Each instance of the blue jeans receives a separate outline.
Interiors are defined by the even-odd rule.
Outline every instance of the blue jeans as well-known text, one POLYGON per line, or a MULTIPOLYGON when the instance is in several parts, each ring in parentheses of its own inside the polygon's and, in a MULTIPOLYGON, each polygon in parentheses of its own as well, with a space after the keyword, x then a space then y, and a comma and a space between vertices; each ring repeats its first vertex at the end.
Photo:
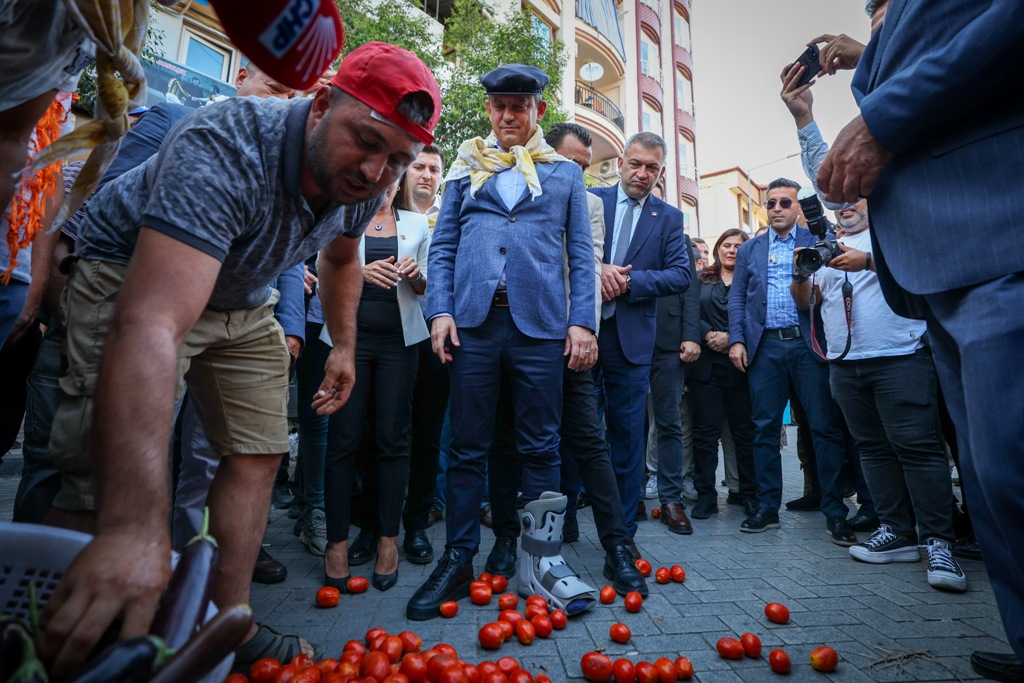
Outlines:
POLYGON ((33 369, 28 379, 24 429, 23 468, 14 504, 13 522, 41 523, 49 510, 60 487, 60 472, 50 465, 48 457, 48 444, 54 416, 62 398, 59 381, 62 374, 61 363, 61 351, 63 336, 52 331, 43 336, 33 369))
POLYGON ((10 331, 20 315, 27 297, 29 285, 12 279, 7 285, 0 285, 0 348, 2 348, 10 331))
POLYGON ((312 399, 323 380, 325 364, 331 349, 319 337, 324 324, 307 322, 305 334, 306 342, 296 364, 297 378, 297 408, 299 439, 297 468, 296 466, 297 497, 307 511, 311 509, 324 509, 324 475, 328 428, 328 415, 320 415, 311 407, 312 399))

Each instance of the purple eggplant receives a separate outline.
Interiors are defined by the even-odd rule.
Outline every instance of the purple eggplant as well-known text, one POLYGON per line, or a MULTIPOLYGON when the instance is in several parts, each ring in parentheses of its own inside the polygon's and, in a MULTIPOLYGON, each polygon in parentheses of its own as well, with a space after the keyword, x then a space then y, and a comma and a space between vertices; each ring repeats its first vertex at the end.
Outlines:
POLYGON ((143 683, 149 679, 153 672, 163 664, 169 653, 163 642, 155 636, 149 635, 127 639, 113 644, 87 663, 84 668, 75 674, 67 683, 143 683))
POLYGON ((204 620, 210 600, 218 555, 218 547, 214 538, 209 535, 209 508, 204 511, 202 530, 186 545, 156 614, 149 633, 162 639, 169 649, 177 650, 184 646, 195 633, 204 620))
POLYGON ((148 683, 182 683, 198 681, 207 675, 227 656, 237 648, 248 633, 253 622, 253 616, 250 608, 246 605, 240 605, 221 611, 207 624, 150 679, 148 683))

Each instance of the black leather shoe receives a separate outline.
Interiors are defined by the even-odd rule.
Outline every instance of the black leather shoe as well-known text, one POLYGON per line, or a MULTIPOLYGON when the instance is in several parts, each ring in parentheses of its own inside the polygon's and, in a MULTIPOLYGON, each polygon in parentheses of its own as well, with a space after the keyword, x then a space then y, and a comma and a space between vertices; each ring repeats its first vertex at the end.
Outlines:
POLYGON ((790 501, 785 504, 787 510, 794 511, 820 511, 820 506, 821 498, 819 493, 812 492, 812 493, 790 501))
POLYGON ((586 493, 580 492, 577 497, 577 509, 581 509, 590 506, 590 499, 586 493))
POLYGON ((517 553, 517 538, 513 536, 501 535, 495 537, 494 545, 488 556, 485 566, 485 571, 494 574, 500 575, 510 579, 516 575, 517 553))
POLYGON ((857 537, 844 516, 837 516, 828 517, 827 521, 826 530, 834 544, 847 547, 852 546, 857 544, 857 537))
POLYGON ((414 564, 428 564, 432 562, 434 558, 433 548, 427 537, 425 530, 414 530, 406 532, 403 543, 403 547, 405 551, 407 560, 414 564))
POLYGON ((708 519, 714 514, 719 512, 716 498, 706 497, 698 500, 691 510, 689 516, 693 519, 703 520, 708 519))
POLYGON ((371 583, 378 591, 387 591, 396 585, 399 573, 397 566, 396 569, 393 573, 387 574, 380 574, 374 571, 371 576, 371 583))
POLYGON ((862 506, 858 513, 849 519, 848 522, 853 531, 862 532, 873 532, 879 528, 880 521, 877 515, 872 509, 866 509, 862 506))
POLYGON ((636 567, 632 553, 628 545, 620 545, 615 547, 611 553, 606 554, 603 576, 611 582, 617 593, 624 595, 631 591, 636 591, 646 598, 649 592, 645 579, 636 567))
POLYGON ((742 494, 738 492, 734 492, 730 491, 727 497, 726 504, 731 505, 742 506, 746 498, 742 494))
POLYGON ((740 528, 741 532, 752 533, 760 533, 773 528, 780 528, 779 518, 777 513, 758 509, 755 513, 743 521, 740 528))
POLYGON ((262 547, 261 547, 254 567, 252 581, 257 583, 266 584, 272 584, 281 582, 285 580, 287 576, 287 567, 283 564, 275 559, 262 547))
POLYGON ((367 563, 375 556, 380 536, 376 532, 361 530, 354 541, 348 548, 349 566, 359 566, 367 563))
POLYGON ((574 516, 570 518, 568 515, 564 518, 562 534, 562 539, 564 543, 572 543, 580 539, 578 519, 574 516))
POLYGON ((469 593, 469 586, 474 577, 471 561, 463 561, 457 550, 449 548, 444 553, 429 578, 415 593, 407 605, 407 619, 421 621, 438 618, 440 604, 450 600, 457 600, 467 597, 469 593))
POLYGON ((744 497, 742 504, 745 513, 747 517, 749 517, 755 514, 759 508, 757 503, 756 498, 750 497, 744 497))
POLYGON ((323 585, 326 586, 338 589, 343 594, 348 594, 348 582, 351 577, 351 574, 347 576, 339 578, 330 577, 327 572, 326 565, 327 560, 325 554, 324 561, 324 572, 323 585))
POLYGON ((958 539, 953 543, 952 552, 954 556, 961 559, 976 560, 982 560, 982 556, 979 543, 974 538, 958 539))
POLYGON ((999 653, 975 651, 971 655, 971 667, 977 673, 989 679, 1006 683, 1024 683, 1024 666, 1014 653, 999 653))

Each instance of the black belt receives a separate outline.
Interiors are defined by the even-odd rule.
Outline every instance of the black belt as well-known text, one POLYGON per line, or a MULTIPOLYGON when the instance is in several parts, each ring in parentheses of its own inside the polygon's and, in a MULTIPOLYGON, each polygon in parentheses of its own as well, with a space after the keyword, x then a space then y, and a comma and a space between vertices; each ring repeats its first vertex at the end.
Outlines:
POLYGON ((802 337, 802 333, 799 326, 794 326, 785 328, 769 329, 764 330, 763 336, 773 339, 786 340, 790 340, 797 339, 802 337))
POLYGON ((494 307, 509 308, 509 303, 507 290, 496 290, 492 299, 492 306, 494 307))

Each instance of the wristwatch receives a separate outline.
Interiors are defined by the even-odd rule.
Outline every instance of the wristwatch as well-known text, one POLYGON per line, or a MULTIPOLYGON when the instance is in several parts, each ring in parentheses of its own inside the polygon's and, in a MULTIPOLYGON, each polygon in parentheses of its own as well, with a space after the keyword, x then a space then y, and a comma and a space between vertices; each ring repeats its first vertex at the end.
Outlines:
POLYGON ((631 276, 628 272, 625 277, 626 283, 626 291, 631 291, 631 288, 632 280, 631 276))

